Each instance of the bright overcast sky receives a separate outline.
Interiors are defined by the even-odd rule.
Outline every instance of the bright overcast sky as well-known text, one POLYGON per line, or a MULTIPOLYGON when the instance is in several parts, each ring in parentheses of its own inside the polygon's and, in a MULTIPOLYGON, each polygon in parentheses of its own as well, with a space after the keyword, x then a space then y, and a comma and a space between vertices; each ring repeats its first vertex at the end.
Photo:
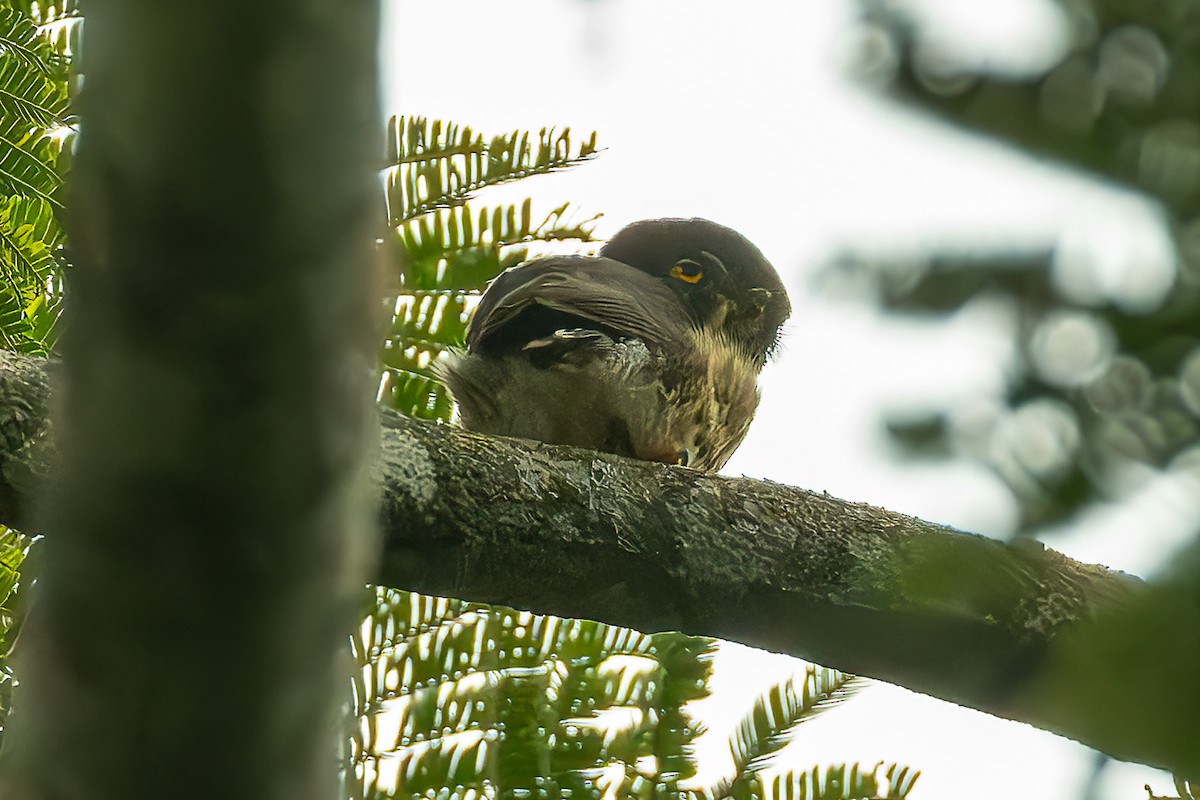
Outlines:
MULTIPOLYGON (((487 133, 552 125, 597 132, 606 152, 589 164, 514 187, 547 210, 569 199, 583 212, 604 212, 598 234, 605 237, 631 220, 665 216, 703 216, 738 229, 765 251, 788 284, 795 310, 781 358, 763 376, 763 404, 744 446, 725 469, 872 503, 981 533, 1004 536, 1013 526, 1015 508, 989 473, 967 465, 898 465, 884 455, 879 409, 932 395, 970 400, 1003 383, 1013 321, 1003 308, 978 302, 947 324, 920 325, 884 319, 871 309, 813 294, 813 273, 838 249, 918 252, 929 241, 957 244, 1058 243, 1080 250, 1096 268, 1098 284, 1117 293, 1134 262, 1151 293, 1170 276, 1174 258, 1150 204, 886 104, 846 79, 845 66, 856 44, 853 0, 795 3, 761 0, 437 0, 387 0, 385 112, 455 120, 487 133)), ((800 769, 819 762, 896 760, 923 768, 915 800, 1080 798, 1095 757, 1087 749, 1056 736, 880 685, 805 727, 790 748, 800 769)), ((1061 18, 1048 0, 1010 0, 987 4, 925 0, 913 6, 935 25, 933 42, 959 55, 1020 72, 1051 62, 1064 44, 1061 18)), ((1053 544, 1078 557, 1141 573, 1155 566, 1147 554, 1168 552, 1197 508, 1197 486, 1175 482, 1150 486, 1143 507, 1180 509, 1157 526, 1167 541, 1129 552, 1119 513, 1105 535, 1053 544)), ((705 713, 715 729, 735 717, 767 682, 790 674, 796 662, 731 647, 718 665, 717 698, 705 713)), ((1169 786, 1159 772, 1117 765, 1106 770, 1098 798, 1131 800, 1148 781, 1162 794, 1169 786)))

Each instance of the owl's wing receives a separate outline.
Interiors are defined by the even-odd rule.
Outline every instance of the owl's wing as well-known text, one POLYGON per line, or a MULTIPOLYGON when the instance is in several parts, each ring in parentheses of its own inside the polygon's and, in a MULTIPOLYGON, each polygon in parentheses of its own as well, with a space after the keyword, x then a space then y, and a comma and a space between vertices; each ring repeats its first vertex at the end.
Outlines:
POLYGON ((486 291, 467 330, 467 346, 474 351, 484 350, 502 341, 509 345, 521 346, 562 328, 595 328, 609 335, 639 338, 650 346, 667 347, 686 340, 689 316, 679 297, 659 280, 644 272, 609 258, 574 256, 563 256, 538 259, 508 270, 500 275, 486 291))

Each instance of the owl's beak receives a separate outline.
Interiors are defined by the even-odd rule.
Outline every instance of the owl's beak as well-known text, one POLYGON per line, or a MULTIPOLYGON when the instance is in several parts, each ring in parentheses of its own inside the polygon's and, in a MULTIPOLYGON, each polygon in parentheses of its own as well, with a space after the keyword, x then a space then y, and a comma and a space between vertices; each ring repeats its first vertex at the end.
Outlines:
POLYGON ((788 299, 786 291, 780 290, 771 290, 763 288, 754 287, 749 289, 750 296, 759 308, 763 309, 773 305, 782 305, 790 309, 790 303, 788 299))

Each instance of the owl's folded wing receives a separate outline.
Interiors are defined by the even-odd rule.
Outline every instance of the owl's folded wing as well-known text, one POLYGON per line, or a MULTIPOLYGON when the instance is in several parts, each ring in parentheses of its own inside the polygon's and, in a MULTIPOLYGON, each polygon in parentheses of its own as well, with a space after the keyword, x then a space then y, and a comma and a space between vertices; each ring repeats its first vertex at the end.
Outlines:
POLYGON ((609 258, 574 256, 561 256, 538 259, 507 271, 498 277, 486 292, 467 331, 467 343, 470 350, 482 352, 502 346, 517 347, 565 328, 591 328, 616 338, 638 338, 651 347, 668 348, 687 340, 689 317, 678 296, 659 280, 644 272, 609 258))

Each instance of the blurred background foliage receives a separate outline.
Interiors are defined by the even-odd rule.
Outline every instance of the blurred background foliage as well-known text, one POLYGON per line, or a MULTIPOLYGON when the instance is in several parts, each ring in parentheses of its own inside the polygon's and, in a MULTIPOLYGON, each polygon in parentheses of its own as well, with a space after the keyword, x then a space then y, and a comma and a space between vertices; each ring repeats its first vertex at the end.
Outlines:
POLYGON ((826 271, 869 284, 872 298, 889 313, 947 322, 970 303, 997 302, 1016 315, 1016 337, 1004 395, 981 402, 948 405, 932 399, 923 413, 896 410, 888 416, 888 428, 899 453, 914 459, 965 457, 986 465, 1005 482, 1020 506, 1018 533, 1029 536, 1073 519, 1099 501, 1124 498, 1155 469, 1197 467, 1200 432, 1200 6, 1189 0, 1061 0, 1071 41, 1063 58, 1034 74, 1006 74, 950 48, 928 34, 901 2, 862 0, 864 41, 870 42, 859 65, 897 102, 921 109, 957 126, 1001 140, 1030 155, 1131 187, 1158 201, 1178 255, 1173 265, 1137 264, 1117 271, 1094 251, 1067 240, 1042 248, 929 249, 923 256, 889 259, 848 250, 826 271))

